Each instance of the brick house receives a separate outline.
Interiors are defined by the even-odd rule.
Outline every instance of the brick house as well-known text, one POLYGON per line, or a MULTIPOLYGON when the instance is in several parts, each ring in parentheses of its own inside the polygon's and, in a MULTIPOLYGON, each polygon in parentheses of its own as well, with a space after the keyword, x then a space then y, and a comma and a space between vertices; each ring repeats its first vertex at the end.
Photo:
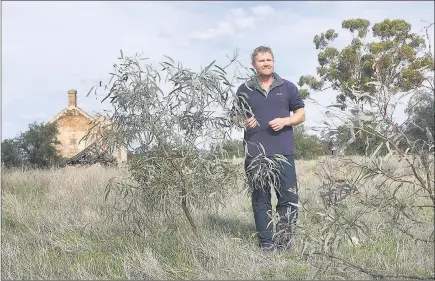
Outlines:
MULTIPOLYGON (((77 91, 73 89, 68 91, 68 106, 60 112, 52 119, 47 123, 57 123, 59 133, 58 138, 61 144, 56 147, 60 156, 67 158, 72 158, 89 146, 89 142, 87 143, 82 139, 93 125, 91 122, 97 119, 105 118, 101 115, 92 116, 77 106, 77 91)), ((127 161, 127 148, 118 148, 113 151, 113 155, 116 159, 118 164, 127 161)))

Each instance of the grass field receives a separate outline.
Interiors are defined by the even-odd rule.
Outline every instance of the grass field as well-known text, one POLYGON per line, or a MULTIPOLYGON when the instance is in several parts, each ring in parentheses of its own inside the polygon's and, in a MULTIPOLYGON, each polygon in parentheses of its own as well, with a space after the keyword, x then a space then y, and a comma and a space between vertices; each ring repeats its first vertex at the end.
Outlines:
MULTIPOLYGON (((225 201, 226 205, 217 211, 192 211, 204 240, 198 241, 192 233, 181 212, 170 225, 157 222, 153 230, 142 235, 132 235, 120 221, 106 222, 103 214, 105 185, 110 178, 125 173, 122 169, 93 166, 85 168, 67 168, 49 171, 10 171, 2 173, 2 219, 1 223, 2 279, 119 279, 243 279, 247 280, 270 279, 335 279, 340 280, 359 279, 363 281, 372 277, 349 266, 344 266, 337 260, 332 262, 321 256, 310 256, 302 255, 303 242, 296 236, 293 251, 271 254, 261 253, 256 246, 255 228, 249 199, 246 194, 235 191, 225 201), (314 265, 324 263, 330 265, 319 271, 314 265)), ((356 247, 350 243, 340 249, 340 255, 350 261, 374 272, 427 276, 434 274, 434 244, 421 242, 415 243, 406 235, 398 231, 382 228, 384 217, 373 215, 367 219, 375 234, 371 239, 360 240, 356 247)), ((320 181, 315 174, 318 161, 297 161, 297 171, 301 198, 315 198, 320 181)), ((425 215, 420 220, 433 221, 433 208, 426 208, 419 213, 425 215)), ((317 228, 302 212, 300 218, 306 228, 317 228)), ((426 225, 418 232, 424 234, 434 230, 426 225)), ((307 207, 316 207, 317 201, 312 199, 307 207)))

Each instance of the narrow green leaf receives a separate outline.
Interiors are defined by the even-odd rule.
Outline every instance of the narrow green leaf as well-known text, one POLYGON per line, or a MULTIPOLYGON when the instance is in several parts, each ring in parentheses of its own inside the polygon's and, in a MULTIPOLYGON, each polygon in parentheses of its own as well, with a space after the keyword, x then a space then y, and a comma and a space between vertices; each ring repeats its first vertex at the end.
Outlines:
POLYGON ((426 136, 429 142, 433 143, 434 141, 432 134, 427 126, 426 128, 425 126, 426 132, 426 136))
POLYGON ((175 62, 171 57, 164 55, 164 57, 168 58, 172 63, 173 64, 175 64, 175 62))
POLYGON ((389 141, 386 141, 386 145, 389 152, 391 152, 391 150, 390 146, 389 141))
POLYGON ((373 159, 379 151, 383 145, 384 144, 382 141, 371 155, 370 158, 373 159))
POLYGON ((215 67, 222 71, 222 72, 225 76, 227 73, 225 70, 217 65, 215 65, 215 67))
POLYGON ((87 95, 85 96, 88 97, 91 92, 95 87, 94 85, 89 91, 87 95))
POLYGON ((213 66, 216 61, 215 59, 214 61, 207 66, 203 71, 203 73, 209 72, 207 71, 213 66))

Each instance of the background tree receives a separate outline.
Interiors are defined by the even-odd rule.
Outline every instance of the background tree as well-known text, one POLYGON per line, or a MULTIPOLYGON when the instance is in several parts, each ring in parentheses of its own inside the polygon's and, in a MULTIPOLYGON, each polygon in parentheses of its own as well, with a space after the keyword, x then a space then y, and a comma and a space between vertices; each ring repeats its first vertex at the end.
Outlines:
POLYGON ((220 149, 224 152, 225 152, 228 158, 238 157, 244 157, 244 144, 242 140, 225 140, 214 145, 212 149, 220 149))
MULTIPOLYGON (((381 41, 369 43, 369 55, 375 59, 373 67, 374 71, 372 75, 363 76, 357 67, 362 58, 358 48, 352 47, 360 39, 354 38, 352 45, 333 56, 327 72, 320 82, 314 79, 308 81, 313 89, 317 83, 322 84, 326 81, 333 81, 339 104, 328 107, 326 124, 333 124, 333 119, 340 119, 342 123, 327 128, 330 137, 334 136, 342 151, 351 148, 365 151, 365 157, 338 157, 321 161, 318 174, 323 183, 319 188, 320 195, 318 199, 302 198, 302 208, 310 202, 321 202, 317 207, 304 210, 307 219, 318 223, 318 230, 302 228, 300 232, 306 242, 306 251, 329 260, 340 262, 344 268, 349 266, 374 278, 434 279, 434 276, 412 276, 384 271, 374 272, 364 265, 346 258, 340 250, 344 248, 344 241, 369 241, 381 233, 393 233, 401 235, 414 243, 434 243, 433 219, 435 207, 434 170, 434 151, 435 145, 432 132, 429 128, 433 121, 429 118, 425 129, 416 134, 414 130, 416 123, 425 124, 420 118, 428 115, 434 110, 428 104, 433 103, 433 79, 434 75, 433 56, 423 37, 409 32, 411 26, 402 20, 389 21, 388 19, 372 27, 374 37, 381 41), (409 121, 399 125, 394 117, 399 104, 411 100, 407 111, 410 115, 409 121), (381 225, 374 226, 369 214, 385 217, 381 225), (424 95, 425 91, 432 93, 432 98, 424 95), (364 76, 368 83, 362 83, 364 76), (340 68, 347 65, 352 68, 340 68), (429 213, 426 219, 420 219, 429 213), (428 99, 427 105, 422 101, 428 99)), ((358 32, 358 38, 365 36, 369 23, 364 20, 343 21, 343 27, 358 32)), ((328 40, 338 36, 333 31, 314 38, 317 47, 324 47, 328 40)), ((325 259, 318 266, 325 269, 325 259)), ((319 63, 325 55, 319 54, 319 63)), ((302 82, 307 82, 306 78, 301 78, 302 82)))
POLYGON ((295 159, 300 159, 309 160, 316 159, 320 156, 328 154, 328 150, 327 141, 321 140, 318 136, 309 134, 307 133, 305 128, 302 124, 294 128, 295 150, 295 159))
POLYGON ((433 136, 435 128, 434 119, 434 93, 427 90, 421 90, 416 93, 413 98, 409 100, 407 108, 405 111, 408 115, 408 119, 405 123, 406 130, 406 134, 410 136, 413 140, 423 139, 427 139, 427 129, 433 136))
POLYGON ((60 159, 57 153, 55 146, 61 142, 57 139, 58 131, 56 123, 47 124, 34 122, 29 125, 29 129, 18 137, 19 146, 24 152, 26 156, 28 163, 33 166, 41 168, 42 167, 48 167, 53 164, 57 163, 60 159))
MULTIPOLYGON (((354 127, 352 132, 349 130, 349 126, 345 124, 339 125, 336 129, 332 129, 328 128, 324 134, 323 139, 328 143, 329 151, 333 147, 339 150, 339 153, 350 156, 351 155, 369 155, 376 150, 377 146, 383 141, 383 138, 376 135, 367 135, 363 129, 362 131, 359 127, 354 127), (356 137, 361 135, 365 135, 365 137, 356 137), (331 138, 332 135, 335 138, 331 138), (353 140, 350 143, 349 140, 353 140)), ((384 155, 389 152, 386 147, 382 147, 377 153, 380 155, 384 155)), ((357 122, 357 119, 351 118, 347 121, 353 122, 357 122)))
POLYGON ((20 150, 19 144, 16 139, 5 139, 1 144, 1 161, 5 168, 8 168, 19 167, 23 164, 24 158, 24 157, 20 150))
MULTIPOLYGON (((382 22, 376 23, 371 27, 373 40, 369 41, 367 37, 370 29, 370 24, 368 20, 358 18, 342 21, 342 28, 351 32, 352 40, 349 45, 340 50, 330 45, 338 37, 338 33, 331 29, 314 37, 313 42, 319 51, 317 72, 319 79, 311 75, 302 75, 298 83, 300 87, 307 86, 308 88, 300 89, 304 96, 310 96, 310 91, 319 92, 331 88, 337 93, 336 98, 337 104, 329 106, 344 109, 349 106, 348 100, 355 105, 350 113, 356 116, 361 122, 369 124, 375 122, 371 116, 363 115, 362 112, 365 101, 370 102, 365 106, 370 106, 372 100, 368 97, 375 97, 382 100, 386 107, 382 109, 384 114, 388 115, 394 102, 401 94, 420 88, 430 88, 431 78, 427 74, 434 70, 433 56, 427 48, 424 36, 411 32, 411 25, 405 21, 400 19, 394 20, 386 19, 382 22), (376 96, 375 92, 379 89, 371 82, 375 80, 387 87, 392 95, 382 96, 376 96)), ((367 135, 358 129, 353 134, 362 143, 367 143, 367 135)), ((371 148, 376 147, 374 139, 371 148)), ((361 153, 361 149, 354 148, 361 153)), ((357 147, 361 146, 356 143, 357 147)))
MULTIPOLYGON (((320 50, 318 57, 319 66, 317 68, 318 79, 311 75, 302 75, 298 83, 300 87, 307 85, 311 91, 322 91, 331 88, 337 92, 337 102, 342 104, 347 98, 356 102, 364 98, 353 95, 352 89, 372 94, 377 88, 368 83, 376 76, 381 83, 386 85, 395 92, 410 90, 421 86, 426 79, 422 67, 429 66, 433 69, 433 59, 430 53, 425 52, 425 41, 423 36, 411 32, 411 25, 403 20, 391 20, 387 19, 379 23, 374 24, 371 29, 373 38, 371 42, 367 42, 367 36, 369 31, 370 21, 363 19, 350 19, 342 22, 342 28, 351 32, 353 39, 349 45, 340 50, 329 45, 339 36, 333 29, 314 37, 313 42, 317 50, 320 50)), ((309 97, 309 90, 303 89, 304 95, 309 97)))
POLYGON ((12 139, 8 139, 2 142, 2 161, 6 167, 21 167, 22 165, 29 166, 36 168, 44 168, 58 164, 61 159, 56 150, 56 145, 61 143, 57 140, 58 131, 56 123, 47 124, 34 122, 28 125, 28 130, 19 134, 18 136, 12 139))

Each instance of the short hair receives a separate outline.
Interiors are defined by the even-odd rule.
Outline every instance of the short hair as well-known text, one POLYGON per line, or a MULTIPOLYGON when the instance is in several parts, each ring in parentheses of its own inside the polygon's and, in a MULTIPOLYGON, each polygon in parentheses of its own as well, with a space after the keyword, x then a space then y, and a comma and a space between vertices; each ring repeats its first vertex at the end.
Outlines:
POLYGON ((258 53, 269 53, 273 56, 271 57, 274 58, 274 56, 271 48, 266 46, 260 46, 256 48, 255 49, 252 54, 251 57, 252 62, 254 62, 255 58, 258 53))

